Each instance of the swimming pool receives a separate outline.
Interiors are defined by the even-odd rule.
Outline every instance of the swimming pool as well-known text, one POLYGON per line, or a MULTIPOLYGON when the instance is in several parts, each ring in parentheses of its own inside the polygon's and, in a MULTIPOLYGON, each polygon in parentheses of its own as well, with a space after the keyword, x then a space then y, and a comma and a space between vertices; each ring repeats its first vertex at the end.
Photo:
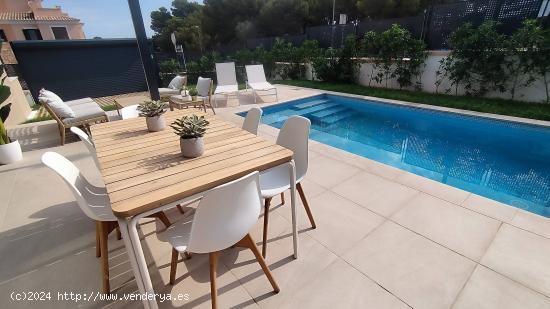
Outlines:
POLYGON ((308 118, 312 121, 311 139, 468 191, 550 218, 550 128, 412 107, 333 95, 324 94, 268 107, 264 109, 263 123, 279 128, 290 115, 300 115, 308 118))

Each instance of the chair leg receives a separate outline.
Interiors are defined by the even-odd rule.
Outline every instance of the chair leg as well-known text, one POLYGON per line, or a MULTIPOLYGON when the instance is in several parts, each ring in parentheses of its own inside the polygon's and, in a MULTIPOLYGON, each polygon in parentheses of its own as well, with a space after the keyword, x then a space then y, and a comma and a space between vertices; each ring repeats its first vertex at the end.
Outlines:
POLYGON ((217 289, 216 284, 217 272, 218 260, 220 251, 215 251, 217 252, 213 252, 209 253, 210 274, 211 296, 212 307, 213 309, 217 309, 217 289))
POLYGON ((174 285, 177 268, 179 253, 176 249, 173 248, 172 251, 171 261, 170 268, 170 285, 174 285))
POLYGON ((109 273, 108 250, 108 222, 100 222, 100 236, 101 258, 101 267, 103 287, 103 293, 110 294, 109 273))
POLYGON ((101 223, 100 221, 96 221, 96 257, 101 257, 101 246, 100 235, 101 229, 100 225, 101 223))
POLYGON ((268 226, 269 214, 269 210, 271 199, 272 198, 267 198, 265 199, 264 210, 264 221, 263 232, 262 251, 262 255, 264 258, 266 257, 267 243, 268 226))
POLYGON ((166 228, 170 227, 171 223, 164 212, 161 211, 156 213, 148 217, 154 217, 160 219, 165 226, 166 228))
POLYGON ((118 226, 118 222, 115 229, 116 229, 116 234, 117 240, 121 240, 122 238, 122 237, 119 225, 118 226))
POLYGON ((284 192, 280 194, 281 198, 281 205, 284 205, 285 203, 285 201, 284 192))
POLYGON ((65 129, 64 127, 60 127, 59 130, 61 142, 61 146, 63 146, 65 143, 65 129))
POLYGON ((312 227, 314 229, 316 228, 316 224, 315 222, 310 208, 304 193, 301 183, 298 183, 296 186, 297 189, 308 217, 312 227))
POLYGON ((275 293, 279 293, 280 289, 277 284, 275 280, 264 259, 260 253, 255 243, 250 234, 247 234, 238 244, 248 248, 252 251, 261 267, 271 284, 273 288, 275 293))

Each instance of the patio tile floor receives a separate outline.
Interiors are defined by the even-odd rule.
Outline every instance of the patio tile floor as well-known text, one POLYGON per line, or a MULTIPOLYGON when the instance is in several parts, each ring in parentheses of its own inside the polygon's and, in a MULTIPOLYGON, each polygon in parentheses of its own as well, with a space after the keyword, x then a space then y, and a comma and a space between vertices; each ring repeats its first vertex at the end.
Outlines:
MULTIPOLYGON (((548 308, 550 301, 550 220, 321 144, 312 141, 310 145, 310 170, 302 183, 319 228, 311 230, 299 198, 297 203, 300 245, 300 259, 293 260, 289 200, 287 193, 285 206, 278 197, 274 199, 270 217, 267 261, 281 289, 280 294, 273 294, 270 285, 249 251, 237 248, 227 250, 222 254, 219 272, 219 302, 221 308, 479 308, 548 308)), ((89 292, 100 290, 99 260, 95 258, 95 225, 81 213, 69 191, 61 180, 40 163, 39 158, 46 151, 56 151, 69 157, 93 183, 101 184, 101 178, 82 142, 73 142, 61 147, 50 146, 57 137, 41 136, 57 132, 36 124, 16 129, 24 138, 26 133, 33 147, 24 153, 24 160, 14 165, 0 166, 0 296, 2 308, 72 308, 76 306, 84 308, 131 308, 141 305, 136 301, 94 302, 16 302, 8 300, 12 291, 89 292), (41 137, 48 143, 41 144, 41 137)), ((179 261, 176 286, 168 285, 171 248, 156 231, 161 229, 161 223, 147 218, 141 225, 142 243, 156 293, 188 293, 189 300, 159 302, 161 308, 210 308, 207 256, 195 254, 192 259, 179 261)), ((112 290, 119 295, 137 291, 124 246, 111 235, 109 242, 112 290)), ((219 115, 238 124, 242 121, 234 112, 246 110, 252 105, 235 106, 234 102, 220 102, 219 115)), ((280 100, 306 96, 317 92, 295 87, 279 86, 280 100)), ((277 129, 262 125, 259 134, 274 141, 277 129)), ((257 243, 261 242, 262 222, 261 218, 251 232, 257 243)), ((171 220, 177 220, 181 215, 175 210, 167 212, 171 220)))

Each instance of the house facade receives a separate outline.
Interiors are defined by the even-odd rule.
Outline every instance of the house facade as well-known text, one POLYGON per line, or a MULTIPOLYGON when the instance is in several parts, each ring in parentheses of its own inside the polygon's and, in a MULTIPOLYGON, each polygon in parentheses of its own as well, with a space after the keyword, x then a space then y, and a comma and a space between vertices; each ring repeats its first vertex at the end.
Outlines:
POLYGON ((42 7, 42 0, 0 0, 0 38, 4 41, 31 40, 53 40, 76 39, 85 39, 85 35, 83 31, 83 23, 78 19, 70 16, 61 10, 61 7, 49 8, 42 7))

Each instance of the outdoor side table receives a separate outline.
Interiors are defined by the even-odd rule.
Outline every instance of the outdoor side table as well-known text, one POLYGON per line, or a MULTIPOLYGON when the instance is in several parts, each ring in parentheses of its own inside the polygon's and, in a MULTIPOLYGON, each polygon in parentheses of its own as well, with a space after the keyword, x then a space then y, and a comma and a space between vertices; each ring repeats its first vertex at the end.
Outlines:
POLYGON ((177 109, 182 109, 183 107, 188 108, 189 106, 193 106, 194 107, 202 105, 204 111, 206 114, 206 104, 205 100, 192 100, 191 96, 175 95, 169 97, 169 106, 171 111, 174 111, 175 107, 177 109))

